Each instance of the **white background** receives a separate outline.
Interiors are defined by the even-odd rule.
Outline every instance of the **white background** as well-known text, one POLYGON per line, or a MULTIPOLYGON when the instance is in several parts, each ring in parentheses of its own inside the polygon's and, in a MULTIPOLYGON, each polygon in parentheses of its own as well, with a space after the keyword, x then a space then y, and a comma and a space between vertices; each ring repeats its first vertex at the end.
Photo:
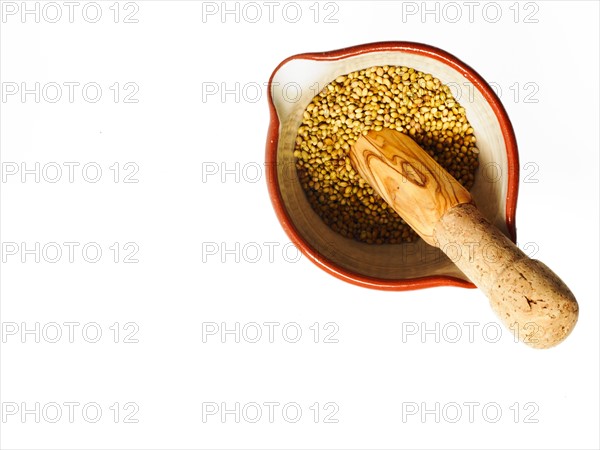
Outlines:
POLYGON ((189 2, 138 1, 134 4, 99 2, 102 18, 90 24, 96 12, 81 1, 70 24, 68 6, 58 3, 63 19, 50 24, 57 11, 40 3, 40 24, 33 14, 21 18, 22 3, 2 2, 1 76, 3 91, 40 84, 41 98, 8 94, 1 103, 1 153, 4 176, 1 195, 1 237, 4 247, 1 280, 1 401, 0 446, 7 449, 328 448, 486 448, 598 449, 599 312, 598 297, 598 2, 478 3, 471 18, 466 3, 374 2, 298 3, 302 16, 294 24, 295 6, 257 4, 263 16, 252 24, 256 12, 239 3, 239 24, 234 13, 220 17, 221 2, 205 5, 189 2), (537 244, 537 258, 551 266, 574 291, 582 312, 573 334, 555 349, 540 351, 515 342, 507 329, 496 343, 497 320, 480 291, 446 287, 398 293, 365 290, 330 277, 292 249, 272 210, 264 178, 241 168, 262 166, 269 118, 264 84, 280 61, 296 53, 329 50, 381 40, 409 40, 435 45, 454 54, 502 89, 501 97, 514 126, 520 148, 521 178, 517 217, 519 245, 537 244), (208 321, 227 325, 278 322, 272 344, 266 333, 257 344, 201 334, 208 321), (72 264, 65 246, 57 264, 22 253, 22 242, 30 249, 50 243, 77 242, 72 264), (48 170, 62 164, 64 176, 55 183, 5 173, 24 163, 32 169, 37 161, 48 170), (235 414, 202 416, 209 402, 231 409, 254 402, 262 406, 262 420, 250 424, 257 410, 247 408, 236 423, 235 414), (82 166, 92 161, 102 168, 102 178, 94 184, 83 179, 82 166), (81 250, 86 243, 97 243, 103 253, 97 264, 84 261, 81 250), (98 82, 103 95, 95 104, 82 97, 81 86, 98 82), (287 322, 302 329, 300 342, 288 343, 280 331, 287 322), (298 403, 303 416, 295 423, 281 413, 283 404, 298 403), (234 169, 239 162, 238 174, 205 176, 208 166, 234 169), (215 83, 240 94, 201 96, 215 83), (50 83, 63 85, 62 98, 53 104, 50 83), (93 424, 94 410, 81 411, 85 404, 98 404, 103 416, 93 424), (202 249, 236 249, 238 254, 209 254, 202 249), (279 402, 271 424, 265 402, 279 402), (63 337, 53 344, 53 322, 60 324, 63 337), (65 162, 79 163, 70 184, 65 162), (525 83, 534 83, 537 91, 525 101, 525 83), (71 344, 65 322, 78 322, 71 344), (72 104, 64 82, 76 82, 72 104), (64 402, 76 402, 72 424, 64 402), (21 334, 24 328, 35 329, 38 322, 41 335, 21 334), (54 402, 60 405, 62 417, 54 424, 54 402), (135 167, 137 183, 122 182, 135 167), (242 90, 255 83, 264 87, 259 93, 242 90), (89 343, 98 327, 103 333, 98 343, 89 343), (137 248, 134 264, 122 260, 137 248), (421 17, 423 7, 439 11, 421 17), (319 417, 309 408, 319 402, 319 417), (475 323, 471 340, 467 323, 475 323), (117 241, 120 254, 109 248, 117 241), (314 326, 321 330, 315 344, 314 326), (121 170, 115 180, 114 162, 121 170))

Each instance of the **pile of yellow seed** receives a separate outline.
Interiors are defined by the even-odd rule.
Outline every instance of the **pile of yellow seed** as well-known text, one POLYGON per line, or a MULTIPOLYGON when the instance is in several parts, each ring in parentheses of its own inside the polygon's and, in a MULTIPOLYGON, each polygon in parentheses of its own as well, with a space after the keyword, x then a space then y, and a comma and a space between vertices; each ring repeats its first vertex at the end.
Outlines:
POLYGON ((395 129, 410 136, 467 189, 473 185, 475 169, 478 165, 478 151, 473 129, 467 120, 464 108, 455 100, 449 88, 433 76, 408 67, 388 66, 376 66, 340 76, 324 88, 307 107, 297 134, 294 153, 299 180, 312 207, 327 225, 343 236, 371 244, 398 243, 414 241, 418 236, 358 174, 351 165, 348 152, 360 135, 371 130, 379 131, 385 128, 395 129))

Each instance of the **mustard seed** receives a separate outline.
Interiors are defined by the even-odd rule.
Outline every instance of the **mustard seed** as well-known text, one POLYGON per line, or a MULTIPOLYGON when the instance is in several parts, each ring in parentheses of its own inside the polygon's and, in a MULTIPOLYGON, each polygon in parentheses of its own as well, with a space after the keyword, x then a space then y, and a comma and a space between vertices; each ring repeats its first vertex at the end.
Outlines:
POLYGON ((311 206, 328 226, 343 236, 370 244, 396 244, 417 240, 418 236, 353 169, 348 155, 350 148, 360 136, 371 130, 380 131, 385 128, 391 128, 410 136, 468 190, 472 187, 479 154, 473 129, 467 119, 465 110, 452 95, 450 89, 433 76, 408 67, 386 66, 375 66, 337 77, 316 95, 306 109, 296 137, 294 154, 299 180, 311 206))

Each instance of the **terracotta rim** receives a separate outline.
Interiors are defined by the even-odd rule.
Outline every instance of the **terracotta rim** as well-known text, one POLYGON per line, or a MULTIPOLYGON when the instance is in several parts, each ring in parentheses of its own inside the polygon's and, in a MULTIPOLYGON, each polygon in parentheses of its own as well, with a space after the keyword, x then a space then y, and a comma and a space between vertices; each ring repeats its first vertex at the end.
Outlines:
POLYGON ((332 51, 316 53, 305 53, 292 56, 281 62, 272 73, 268 85, 268 98, 270 114, 270 121, 267 138, 265 162, 268 190, 277 217, 287 235, 306 257, 326 272, 342 280, 359 286, 382 290, 400 291, 440 286, 454 286, 466 288, 475 288, 474 284, 455 277, 434 275, 425 277, 403 280, 392 280, 369 277, 350 271, 323 257, 299 234, 285 208, 279 187, 276 165, 280 122, 274 104, 271 93, 272 82, 275 75, 281 67, 290 61, 297 59, 324 61, 332 61, 374 52, 401 52, 423 55, 440 61, 460 72, 480 91, 494 112, 499 122, 502 134, 506 144, 508 173, 506 204, 506 224, 512 241, 516 243, 516 226, 515 221, 518 192, 519 170, 518 148, 513 128, 505 109, 494 91, 475 70, 454 56, 441 49, 420 43, 401 41, 393 41, 364 44, 332 51))

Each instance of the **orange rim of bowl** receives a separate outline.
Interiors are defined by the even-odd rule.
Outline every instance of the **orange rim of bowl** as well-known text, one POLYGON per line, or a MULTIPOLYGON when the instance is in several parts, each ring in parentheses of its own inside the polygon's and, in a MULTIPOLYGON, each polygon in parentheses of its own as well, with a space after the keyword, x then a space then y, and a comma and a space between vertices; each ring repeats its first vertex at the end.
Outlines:
POLYGON ((272 80, 281 67, 293 60, 299 59, 319 61, 333 61, 375 52, 399 52, 423 55, 437 60, 457 70, 480 91, 497 117, 506 146, 508 173, 505 217, 507 228, 512 241, 516 243, 516 226, 515 221, 518 192, 519 169, 518 148, 513 128, 507 113, 497 95, 487 82, 472 68, 454 56, 443 50, 426 44, 403 41, 391 41, 364 44, 331 51, 314 53, 304 53, 292 56, 284 60, 275 68, 268 82, 268 99, 270 114, 270 120, 266 145, 265 168, 269 194, 277 217, 283 229, 294 244, 309 260, 326 272, 344 281, 363 287, 381 290, 398 291, 418 289, 440 286, 453 286, 467 288, 476 288, 474 284, 456 277, 436 275, 409 279, 386 279, 366 276, 341 267, 337 264, 321 255, 300 235, 286 209, 280 192, 277 170, 277 153, 280 123, 272 96, 272 80))

